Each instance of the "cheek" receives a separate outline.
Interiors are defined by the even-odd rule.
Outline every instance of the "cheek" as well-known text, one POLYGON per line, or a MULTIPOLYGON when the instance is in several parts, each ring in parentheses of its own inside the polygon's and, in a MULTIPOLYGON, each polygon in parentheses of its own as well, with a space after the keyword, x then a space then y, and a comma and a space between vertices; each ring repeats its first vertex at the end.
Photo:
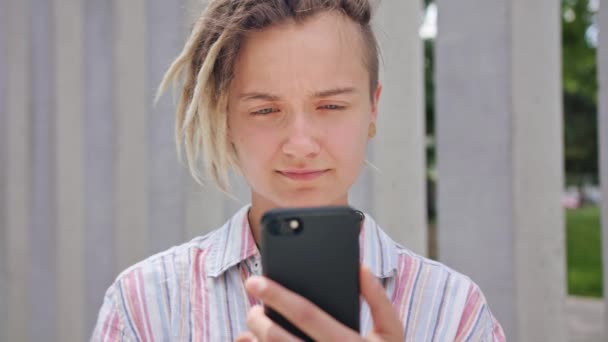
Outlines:
POLYGON ((336 130, 329 135, 329 146, 331 147, 334 157, 338 158, 345 163, 349 163, 348 167, 352 167, 361 162, 365 157, 365 153, 367 141, 367 127, 360 123, 354 123, 350 125, 345 125, 336 130))
POLYGON ((261 132, 245 125, 238 128, 233 131, 233 138, 232 140, 235 145, 239 162, 242 168, 249 170, 258 168, 266 163, 267 160, 272 156, 273 152, 276 148, 276 143, 272 135, 261 132))

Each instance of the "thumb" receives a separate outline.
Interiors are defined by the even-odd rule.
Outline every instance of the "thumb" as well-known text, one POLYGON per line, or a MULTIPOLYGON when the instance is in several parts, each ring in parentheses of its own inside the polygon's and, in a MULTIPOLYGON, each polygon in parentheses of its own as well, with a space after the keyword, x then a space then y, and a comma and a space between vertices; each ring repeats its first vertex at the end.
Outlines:
POLYGON ((367 267, 362 265, 360 275, 361 293, 369 306, 374 324, 374 332, 382 336, 391 337, 397 337, 402 336, 403 327, 402 323, 399 319, 398 315, 391 302, 387 296, 383 287, 367 267))
POLYGON ((258 341, 256 337, 250 332, 245 332, 237 337, 237 339, 233 342, 256 342, 258 341))

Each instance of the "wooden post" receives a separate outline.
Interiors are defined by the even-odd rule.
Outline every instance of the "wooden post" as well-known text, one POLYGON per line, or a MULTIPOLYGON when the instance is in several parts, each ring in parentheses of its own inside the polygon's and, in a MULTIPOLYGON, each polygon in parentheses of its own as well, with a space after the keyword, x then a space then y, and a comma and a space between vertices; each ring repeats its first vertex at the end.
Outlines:
POLYGON ((442 261, 470 276, 478 283, 488 299, 491 309, 503 326, 508 338, 517 341, 564 341, 566 337, 564 311, 566 289, 564 223, 560 200, 563 184, 563 142, 562 138, 560 5, 558 1, 493 0, 483 1, 439 1, 439 19, 436 46, 436 71, 437 107, 439 256, 442 261))
POLYGON ((118 271, 121 271, 149 255, 148 213, 147 198, 148 174, 146 158, 146 100, 145 69, 146 61, 145 48, 146 34, 145 29, 146 9, 144 0, 136 0, 128 1, 116 0, 111 3, 114 7, 114 33, 113 37, 114 49, 114 85, 117 156, 115 165, 116 179, 115 207, 116 213, 115 231, 118 271))
POLYGON ((54 125, 55 121, 54 95, 55 73, 53 61, 55 46, 51 3, 43 0, 35 0, 26 3, 30 6, 28 10, 31 31, 29 42, 32 50, 29 61, 31 88, 28 98, 31 118, 31 167, 29 171, 31 188, 31 207, 30 238, 27 242, 30 246, 30 263, 20 265, 28 270, 30 294, 28 325, 31 340, 55 339, 57 332, 57 317, 55 309, 57 304, 56 224, 55 199, 56 194, 55 173, 55 159, 56 153, 54 125))
POLYGON ((426 216, 425 155, 423 56, 422 41, 419 35, 419 25, 422 8, 422 1, 385 1, 380 3, 374 19, 375 27, 381 51, 381 74, 380 79, 384 87, 380 102, 378 118, 378 133, 370 148, 372 163, 379 168, 379 172, 371 171, 371 193, 364 196, 371 196, 372 213, 380 224, 392 238, 415 252, 423 255, 427 254, 427 223, 426 216))
POLYGON ((86 266, 85 275, 85 304, 86 310, 85 331, 92 332, 106 290, 117 275, 114 225, 116 210, 114 206, 115 190, 114 184, 116 176, 114 171, 116 146, 116 126, 114 118, 113 71, 113 50, 112 39, 113 35, 112 10, 111 2, 106 1, 86 0, 84 6, 84 40, 85 52, 84 56, 85 74, 84 99, 84 160, 85 184, 84 189, 85 243, 84 258, 86 266))
POLYGON ((84 233, 85 229, 84 210, 84 83, 84 41, 83 4, 81 0, 55 0, 52 13, 55 36, 54 64, 55 76, 55 122, 54 126, 55 150, 55 173, 56 195, 54 199, 56 214, 56 225, 57 291, 57 341, 82 341, 87 339, 90 332, 85 331, 85 309, 84 305, 85 291, 84 233))
POLYGON ((6 240, 4 254, 6 258, 7 270, 10 275, 7 280, 8 294, 7 302, 9 315, 6 325, 7 329, 7 341, 30 341, 29 329, 30 289, 29 285, 30 245, 30 218, 31 194, 30 177, 32 165, 31 160, 31 143, 32 135, 30 129, 31 121, 29 109, 30 83, 29 63, 30 59, 30 33, 28 7, 25 1, 7 1, 4 6, 7 10, 5 14, 6 22, 2 23, 11 34, 6 36, 7 83, 8 85, 6 99, 7 112, 12 114, 7 116, 5 141, 7 146, 6 159, 12 161, 7 164, 5 177, 6 191, 2 193, 6 207, 4 224, 6 240))

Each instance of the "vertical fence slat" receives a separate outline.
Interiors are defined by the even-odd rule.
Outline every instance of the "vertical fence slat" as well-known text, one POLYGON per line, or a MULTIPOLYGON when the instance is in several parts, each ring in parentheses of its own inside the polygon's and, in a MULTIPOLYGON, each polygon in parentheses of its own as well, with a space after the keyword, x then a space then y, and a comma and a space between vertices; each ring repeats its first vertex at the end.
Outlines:
POLYGON ((11 161, 7 166, 5 204, 6 202, 6 248, 8 275, 8 309, 10 313, 7 323, 8 331, 8 341, 29 341, 29 324, 30 294, 29 281, 30 247, 29 243, 30 235, 30 205, 31 143, 32 135, 30 129, 31 121, 29 109, 30 80, 29 75, 30 48, 29 41, 30 35, 28 9, 28 1, 8 1, 6 15, 8 27, 7 46, 8 83, 7 102, 8 112, 7 132, 7 159, 11 161))
MULTIPOLYGON (((186 198, 186 238, 191 239, 204 233, 206 228, 213 229, 209 227, 205 227, 205 224, 212 220, 208 214, 223 215, 223 199, 220 201, 221 209, 215 211, 215 213, 206 211, 211 207, 218 204, 217 199, 215 202, 205 201, 213 188, 211 184, 202 188, 190 177, 186 165, 184 161, 179 161, 184 165, 182 169, 185 179, 183 185, 186 198)), ((185 0, 183 6, 181 28, 182 33, 179 48, 174 51, 175 57, 180 52, 183 45, 189 36, 193 25, 204 5, 206 5, 206 0, 201 1, 197 0, 185 0)), ((175 116, 171 117, 175 120, 175 116)))
POLYGON ((185 237, 185 219, 184 174, 181 166, 177 161, 173 129, 175 120, 175 107, 170 91, 154 106, 153 101, 156 89, 160 82, 164 72, 177 54, 182 43, 182 31, 180 25, 182 9, 179 2, 169 2, 161 0, 147 1, 146 40, 146 71, 147 77, 145 98, 147 125, 147 158, 149 178, 148 183, 149 223, 150 245, 148 249, 149 253, 155 253, 182 242, 185 237))
MULTIPOLYGON (((192 180, 188 172, 187 168, 183 167, 183 171, 187 180, 184 183, 185 190, 184 191, 187 198, 186 221, 187 232, 186 230, 187 239, 202 235, 218 227, 227 219, 225 207, 227 207, 226 203, 225 195, 221 193, 213 183, 209 181, 202 187, 192 180)), ((189 35, 193 24, 204 9, 208 0, 186 0, 184 6, 182 25, 184 36, 180 46, 177 51, 181 48, 189 35)))
POLYGON ((565 338, 563 304, 565 293, 565 273, 563 213, 559 203, 563 182, 561 104, 559 2, 502 1, 492 0, 481 2, 468 0, 459 2, 443 1, 438 4, 439 22, 436 44, 437 134, 438 143, 439 255, 442 261, 472 277, 484 291, 492 309, 511 339, 525 341, 549 340, 560 341, 565 338))
POLYGON ((476 7, 473 1, 468 1, 463 5, 448 1, 438 2, 438 35, 436 41, 436 124, 438 179, 438 236, 439 256, 442 261, 471 276, 483 289, 495 314, 509 337, 516 332, 515 324, 513 246, 512 190, 510 149, 511 139, 510 134, 511 118, 509 96, 510 87, 508 15, 509 3, 493 0, 476 7), (474 9, 479 15, 472 17, 466 14, 474 9), (486 271, 495 269, 492 275, 486 271))
POLYGON ((86 0, 84 12, 85 62, 85 85, 84 89, 85 111, 84 115, 85 189, 85 246, 84 257, 86 266, 85 281, 86 331, 88 335, 92 330, 106 290, 116 275, 115 236, 114 232, 115 212, 114 204, 115 192, 115 177, 114 173, 116 132, 114 120, 113 75, 113 46, 112 7, 109 1, 86 0))
POLYGON ((225 195, 220 192, 210 181, 202 187, 198 184, 185 173, 184 177, 186 177, 185 188, 185 192, 187 197, 186 220, 186 239, 190 239, 199 236, 203 235, 221 226, 227 219, 224 207, 225 195))
POLYGON ((32 236, 29 241, 31 245, 30 282, 31 291, 30 298, 30 307, 31 313, 29 326, 32 340, 37 341, 46 340, 55 341, 57 316, 54 310, 57 306, 56 237, 55 204, 55 168, 55 149, 53 128, 55 123, 54 102, 55 93, 53 87, 55 74, 53 62, 55 41, 52 26, 52 11, 50 2, 43 0, 32 0, 30 4, 31 28, 31 81, 32 145, 33 161, 31 182, 32 210, 30 231, 32 236))
POLYGON ((84 208, 84 164, 83 137, 84 99, 83 14, 82 0, 55 0, 53 8, 55 32, 56 36, 55 63, 56 78, 54 83, 56 116, 55 127, 56 165, 55 171, 57 192, 55 197, 57 222, 57 270, 58 286, 57 299, 58 341, 81 341, 86 340, 84 306, 84 208))
POLYGON ((422 9, 422 1, 389 1, 381 2, 375 19, 378 37, 385 69, 380 79, 384 86, 380 102, 378 118, 378 133, 373 143, 373 163, 380 169, 380 173, 373 172, 373 211, 378 221, 394 239, 416 252, 425 255, 427 248, 425 165, 424 101, 423 92, 423 57, 422 42, 419 36, 419 26, 422 9))
POLYGON ((511 167, 513 171, 514 193, 514 256, 517 315, 519 332, 515 339, 523 341, 563 340, 567 334, 565 321, 566 271, 564 212, 561 202, 564 180, 563 124, 561 62, 561 4, 557 1, 549 2, 514 0, 512 4, 511 57, 512 152, 511 167))
POLYGON ((116 181, 116 192, 115 203, 116 213, 115 232, 118 269, 121 270, 144 258, 148 253, 147 247, 149 241, 147 213, 147 197, 146 188, 147 184, 146 155, 146 120, 145 116, 146 86, 145 65, 147 60, 145 54, 145 23, 146 9, 144 0, 136 0, 128 1, 116 0, 112 2, 114 9, 114 57, 115 63, 114 74, 115 118, 117 134, 117 158, 115 163, 116 181))
MULTIPOLYGON (((90 333, 106 288, 119 271, 152 253, 214 228, 250 199, 247 186, 242 180, 234 180, 233 192, 242 202, 231 201, 210 186, 199 189, 176 161, 172 137, 174 114, 169 95, 155 108, 151 107, 152 95, 163 71, 182 46, 183 7, 195 17, 202 8, 198 0, 180 0, 179 6, 158 1, 36 0, 22 1, 0 0, 0 189, 0 341, 83 340, 90 333)), ((561 127, 557 119, 561 109, 556 101, 559 83, 555 46, 559 31, 550 20, 559 20, 555 2, 549 5, 513 0, 506 5, 491 0, 483 6, 469 1, 448 5, 439 17, 448 27, 445 35, 439 39, 438 112, 444 115, 438 130, 444 184, 440 179, 440 213, 442 221, 441 255, 480 282, 492 302, 502 290, 515 319, 505 327, 522 331, 513 339, 533 339, 540 337, 527 326, 530 316, 547 317, 560 307, 555 301, 564 288, 554 287, 540 293, 544 283, 530 283, 533 275, 550 280, 564 273, 556 264, 538 272, 540 265, 563 257, 561 229, 564 221, 555 214, 561 172, 547 169, 561 163, 554 148, 561 127), (466 260, 454 255, 474 239, 487 240, 486 249, 470 248, 468 255, 482 260, 466 260), (533 65, 524 64, 534 47, 531 36, 541 45, 533 65), (480 27, 485 27, 480 39, 462 38, 480 27), (491 265, 493 281, 486 283, 487 277, 477 271, 491 265), (450 29, 451 20, 468 20, 469 26, 450 29), (468 10, 487 14, 472 20, 468 10), (468 114, 459 111, 472 104, 476 107, 468 114), (534 135, 546 128, 549 121, 549 133, 534 135), (530 251, 542 241, 541 249, 530 251), (537 217, 531 211, 546 213, 537 217), (550 305, 536 305, 539 300, 550 305)), ((421 2, 383 2, 376 17, 387 72, 382 74, 384 92, 381 102, 378 134, 371 147, 372 160, 381 170, 381 175, 366 170, 353 197, 372 212, 394 238, 420 253, 426 254, 426 229, 424 191, 424 127, 422 81, 422 44, 417 36, 421 2)), ((608 93, 603 89, 608 81, 608 35, 599 34, 601 179, 608 179, 608 93)), ((603 201, 604 246, 608 246, 608 201, 603 201)), ((559 317, 535 325, 558 334, 559 317)), ((599 23, 608 23, 608 8, 601 6, 599 23)), ((608 182, 603 181, 603 198, 608 198, 608 182)), ((604 248, 604 265, 608 264, 608 248, 604 248)), ((608 283, 608 267, 604 266, 604 283, 608 283)))
POLYGON ((8 328, 7 326, 9 314, 8 301, 8 286, 7 243, 7 221, 6 202, 7 184, 6 180, 8 165, 7 150, 8 140, 8 112, 7 96, 8 86, 7 82, 8 78, 8 65, 6 49, 8 28, 6 15, 8 10, 7 0, 0 0, 0 340, 8 340, 8 328))

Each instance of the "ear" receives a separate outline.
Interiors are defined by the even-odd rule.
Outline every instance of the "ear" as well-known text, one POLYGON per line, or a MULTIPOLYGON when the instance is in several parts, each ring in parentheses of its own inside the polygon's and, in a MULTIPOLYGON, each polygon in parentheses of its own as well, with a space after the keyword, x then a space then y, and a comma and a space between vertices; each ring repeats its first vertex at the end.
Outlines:
POLYGON ((382 91, 382 84, 378 83, 378 84, 374 92, 372 100, 372 108, 371 119, 374 124, 377 120, 378 112, 378 106, 380 98, 382 91))

